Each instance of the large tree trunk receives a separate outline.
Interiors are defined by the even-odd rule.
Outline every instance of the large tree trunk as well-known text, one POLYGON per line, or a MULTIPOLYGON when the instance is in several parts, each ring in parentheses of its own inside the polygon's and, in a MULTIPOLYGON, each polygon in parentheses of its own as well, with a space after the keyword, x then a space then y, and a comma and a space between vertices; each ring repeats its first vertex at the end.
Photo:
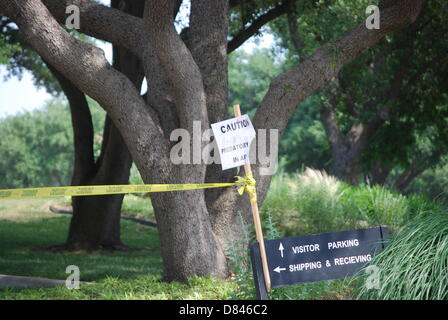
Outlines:
MULTIPOLYGON (((164 280, 169 281, 185 281, 194 275, 203 276, 214 276, 225 279, 229 274, 224 248, 213 230, 205 198, 205 190, 195 190, 154 193, 150 194, 156 218, 159 235, 164 266, 164 280)), ((158 183, 169 184, 190 183, 195 183, 199 181, 204 181, 205 171, 205 165, 188 165, 180 167, 168 163, 158 172, 142 170, 142 177, 147 184, 158 183)))
MULTIPOLYGON (((74 85, 54 69, 49 67, 58 80, 69 102, 73 122, 75 151, 74 170, 72 178, 72 185, 88 185, 127 184, 132 160, 120 134, 107 117, 106 121, 103 142, 103 151, 101 157, 97 163, 94 162, 93 147, 94 134, 92 120, 87 101, 83 93, 77 89, 74 85)), ((89 249, 106 248, 122 248, 120 237, 120 218, 123 195, 107 196, 72 197, 73 213, 65 248, 85 248, 89 249)))
MULTIPOLYGON (((120 237, 120 225, 121 209, 124 195, 120 195, 72 197, 73 215, 70 225, 67 243, 67 247, 75 247, 119 249, 124 247, 120 237)), ((132 158, 120 133, 107 115, 106 115, 101 154, 94 166, 95 170, 86 172, 83 163, 77 165, 75 161, 73 185, 121 185, 129 183, 130 170, 132 163, 132 158)), ((114 67, 127 75, 137 88, 140 88, 143 78, 140 64, 137 58, 124 49, 114 48, 114 67)), ((74 148, 80 158, 84 150, 80 148, 74 148)), ((80 124, 74 122, 74 127, 80 124)))
POLYGON ((151 198, 156 216, 164 265, 164 279, 168 281, 176 280, 183 281, 193 276, 214 276, 220 278, 226 278, 229 274, 227 263, 223 248, 214 233, 209 219, 207 207, 205 203, 203 190, 196 191, 186 191, 162 193, 153 194, 151 198))
MULTIPOLYGON (((71 220, 67 242, 68 247, 105 248, 122 248, 122 243, 120 237, 120 224, 121 208, 124 195, 109 195, 107 196, 90 196, 72 197, 73 212, 73 216, 71 220)), ((118 131, 108 117, 106 120, 105 139, 102 143, 106 144, 105 151, 100 159, 97 171, 79 177, 75 184, 78 185, 119 185, 128 183, 132 159, 118 131)), ((75 168, 75 172, 79 172, 82 168, 75 168)))
POLYGON ((370 174, 370 184, 373 185, 384 185, 392 169, 392 166, 384 166, 377 164, 379 165, 374 166, 370 174))
MULTIPOLYGON (((73 215, 70 225, 67 242, 67 246, 76 248, 80 247, 93 248, 120 249, 125 246, 121 243, 120 230, 121 209, 124 195, 109 195, 103 196, 72 197, 73 215)), ((106 115, 100 159, 94 164, 94 170, 85 171, 85 162, 75 162, 73 185, 117 185, 128 184, 132 159, 119 131, 106 115)), ((113 67, 127 76, 138 90, 141 86, 143 75, 142 67, 138 58, 127 50, 113 45, 113 67)), ((119 1, 113 0, 111 6, 139 17, 143 14, 143 1, 119 1)), ((76 157, 84 157, 86 141, 77 143, 81 146, 75 148, 76 157)), ((76 119, 73 123, 75 129, 83 124, 82 119, 76 119)), ((72 114, 77 111, 72 110, 72 114)))
POLYGON ((354 185, 358 184, 359 180, 359 161, 366 145, 359 147, 360 137, 363 131, 361 126, 353 126, 347 135, 341 132, 336 115, 335 108, 337 95, 333 93, 329 105, 324 107, 321 112, 321 118, 326 134, 328 140, 331 147, 332 155, 332 174, 338 178, 354 185))
POLYGON ((345 181, 353 185, 357 185, 359 182, 359 161, 357 160, 360 156, 360 154, 352 155, 349 151, 347 147, 343 146, 336 146, 332 148, 332 160, 333 164, 332 171, 333 175, 340 179, 345 181))

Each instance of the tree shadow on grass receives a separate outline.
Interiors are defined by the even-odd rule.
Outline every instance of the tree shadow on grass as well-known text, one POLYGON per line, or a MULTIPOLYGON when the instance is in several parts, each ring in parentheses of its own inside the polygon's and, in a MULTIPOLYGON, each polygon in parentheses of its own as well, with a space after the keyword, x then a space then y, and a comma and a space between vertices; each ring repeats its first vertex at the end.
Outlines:
POLYGON ((122 239, 129 249, 124 251, 119 250, 79 251, 54 251, 41 249, 53 247, 55 243, 63 243, 67 235, 70 217, 60 216, 38 219, 28 222, 15 222, 0 219, 0 274, 5 274, 63 279, 67 278, 66 269, 68 265, 77 265, 80 270, 81 281, 97 281, 109 277, 130 278, 145 275, 161 275, 162 261, 160 253, 157 231, 153 228, 146 228, 131 222, 122 222, 122 239))

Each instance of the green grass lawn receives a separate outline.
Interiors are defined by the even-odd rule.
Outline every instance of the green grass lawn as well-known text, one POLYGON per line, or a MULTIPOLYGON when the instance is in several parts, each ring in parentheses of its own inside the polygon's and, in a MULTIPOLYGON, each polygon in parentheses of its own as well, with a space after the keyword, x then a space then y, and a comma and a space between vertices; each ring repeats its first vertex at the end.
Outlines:
MULTIPOLYGON (((52 253, 38 249, 64 243, 67 234, 70 220, 70 215, 55 214, 49 211, 50 204, 67 205, 67 199, 0 200, 0 274, 42 277, 65 280, 69 276, 65 272, 67 265, 79 266, 81 280, 94 283, 81 285, 80 289, 69 289, 64 286, 36 289, 0 289, 0 299, 255 299, 255 292, 251 269, 248 257, 237 252, 229 255, 229 262, 234 273, 230 281, 207 278, 193 278, 186 284, 162 282, 162 262, 157 229, 122 220, 122 241, 131 248, 138 249, 125 252, 72 252, 52 253)), ((407 223, 415 220, 419 228, 426 228, 426 238, 437 250, 442 258, 429 259, 434 256, 430 250, 426 265, 417 276, 412 275, 411 279, 417 279, 422 288, 437 289, 436 297, 443 296, 445 286, 436 286, 433 280, 426 282, 421 281, 431 268, 438 270, 446 268, 446 229, 442 228, 443 223, 432 223, 430 229, 424 217, 437 215, 442 221, 446 221, 446 207, 419 196, 405 197, 382 188, 364 186, 356 187, 348 186, 331 178, 308 172, 308 175, 277 175, 273 180, 267 197, 261 209, 264 231, 266 239, 338 231, 382 225, 389 226, 392 236, 410 243, 405 247, 396 242, 391 248, 409 248, 401 253, 404 262, 406 256, 416 254, 412 250, 419 248, 406 233, 399 233, 407 223), (433 240, 433 229, 438 231, 439 238, 433 240)), ((305 284, 273 289, 270 294, 270 299, 355 299, 364 283, 364 277, 305 284)), ((153 221, 154 217, 149 198, 127 195, 123 205, 123 214, 153 221)), ((396 260, 393 252, 389 251, 378 263, 388 267, 396 260)), ((400 279, 401 272, 394 272, 405 266, 393 267, 388 279, 400 279)), ((252 230, 242 246, 231 246, 247 248, 246 244, 254 238, 252 230)), ((421 265, 417 262, 406 267, 412 271, 421 265)), ((382 298, 387 296, 369 293, 368 297, 382 298)), ((387 288, 398 287, 392 283, 387 288)), ((401 297, 399 292, 393 297, 401 297)))
MULTIPOLYGON (((64 286, 49 288, 17 289, 8 288, 0 290, 0 299, 240 299, 255 298, 255 294, 250 270, 246 271, 244 282, 236 276, 227 281, 208 278, 193 278, 186 284, 176 283, 166 283, 162 281, 162 262, 156 228, 146 227, 133 222, 122 221, 122 241, 131 248, 141 248, 142 250, 128 252, 68 253, 50 253, 39 249, 63 243, 68 231, 70 216, 51 213, 48 209, 50 204, 64 204, 64 199, 34 199, 32 200, 1 200, 0 205, 0 274, 41 277, 64 280, 69 276, 65 272, 67 266, 74 265, 79 266, 81 281, 93 282, 93 284, 81 284, 80 289, 69 289, 64 286)), ((351 287, 343 280, 333 281, 274 289, 271 294, 271 299, 345 299, 350 297, 351 287)), ((151 218, 151 209, 144 210, 144 203, 149 203, 149 198, 139 199, 133 195, 124 202, 128 209, 141 208, 135 215, 151 218)))
POLYGON ((95 282, 91 285, 81 285, 80 290, 68 289, 64 286, 52 288, 32 289, 0 289, 0 299, 226 299, 235 288, 235 283, 211 279, 191 279, 188 284, 162 282, 162 263, 156 229, 142 226, 132 222, 122 221, 122 239, 125 244, 134 248, 142 248, 142 250, 130 252, 72 253, 49 253, 37 249, 63 243, 67 234, 70 216, 50 213, 47 207, 56 200, 40 199, 36 200, 2 200, 0 204, 0 274, 42 277, 57 279, 65 279, 69 276, 65 272, 67 265, 77 265, 80 270, 81 281, 95 282))

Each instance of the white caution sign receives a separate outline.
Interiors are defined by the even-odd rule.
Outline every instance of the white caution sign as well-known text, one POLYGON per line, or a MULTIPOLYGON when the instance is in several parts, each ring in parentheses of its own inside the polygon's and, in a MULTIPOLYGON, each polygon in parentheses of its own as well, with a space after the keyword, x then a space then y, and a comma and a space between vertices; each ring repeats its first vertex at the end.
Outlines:
POLYGON ((219 151, 222 168, 224 170, 244 165, 244 164, 249 163, 249 154, 251 142, 256 136, 255 130, 247 114, 242 116, 216 123, 211 125, 219 151))

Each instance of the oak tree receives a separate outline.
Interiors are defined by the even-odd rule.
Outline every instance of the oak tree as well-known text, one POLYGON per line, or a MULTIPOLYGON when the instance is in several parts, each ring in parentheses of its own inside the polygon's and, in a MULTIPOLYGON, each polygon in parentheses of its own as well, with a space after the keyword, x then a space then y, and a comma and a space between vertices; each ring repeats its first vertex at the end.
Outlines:
MULTIPOLYGON (((191 183, 232 181, 236 171, 231 170, 222 172, 218 166, 201 164, 175 165, 170 160, 170 132, 177 127, 193 132, 193 121, 200 121, 202 128, 228 117, 227 93, 228 89, 227 58, 232 42, 236 44, 256 33, 263 24, 263 11, 257 14, 249 27, 245 25, 240 33, 228 41, 230 14, 241 1, 192 0, 189 25, 181 34, 177 33, 172 20, 180 2, 173 0, 146 0, 142 18, 87 0, 0 0, 0 11, 16 23, 30 45, 56 70, 102 106, 121 135, 145 183, 191 183), (139 59, 148 83, 148 94, 143 98, 134 84, 125 73, 114 68, 105 59, 103 51, 70 35, 60 24, 65 22, 65 7, 73 3, 81 9, 80 32, 112 43, 128 50, 139 59)), ((247 202, 232 188, 223 189, 154 193, 151 197, 157 221, 166 280, 185 280, 193 275, 225 277, 229 274, 225 253, 226 238, 238 235, 234 227, 238 209, 249 220, 247 202)), ((291 115, 304 99, 335 77, 343 66, 388 34, 415 20, 421 9, 424 0, 399 0, 381 11, 381 29, 367 30, 364 21, 318 49, 314 53, 273 80, 253 118, 253 124, 258 129, 278 129, 280 137, 291 115)), ((257 163, 253 168, 257 182, 258 202, 263 203, 271 179, 270 175, 260 175, 260 171, 267 164, 257 163)))

